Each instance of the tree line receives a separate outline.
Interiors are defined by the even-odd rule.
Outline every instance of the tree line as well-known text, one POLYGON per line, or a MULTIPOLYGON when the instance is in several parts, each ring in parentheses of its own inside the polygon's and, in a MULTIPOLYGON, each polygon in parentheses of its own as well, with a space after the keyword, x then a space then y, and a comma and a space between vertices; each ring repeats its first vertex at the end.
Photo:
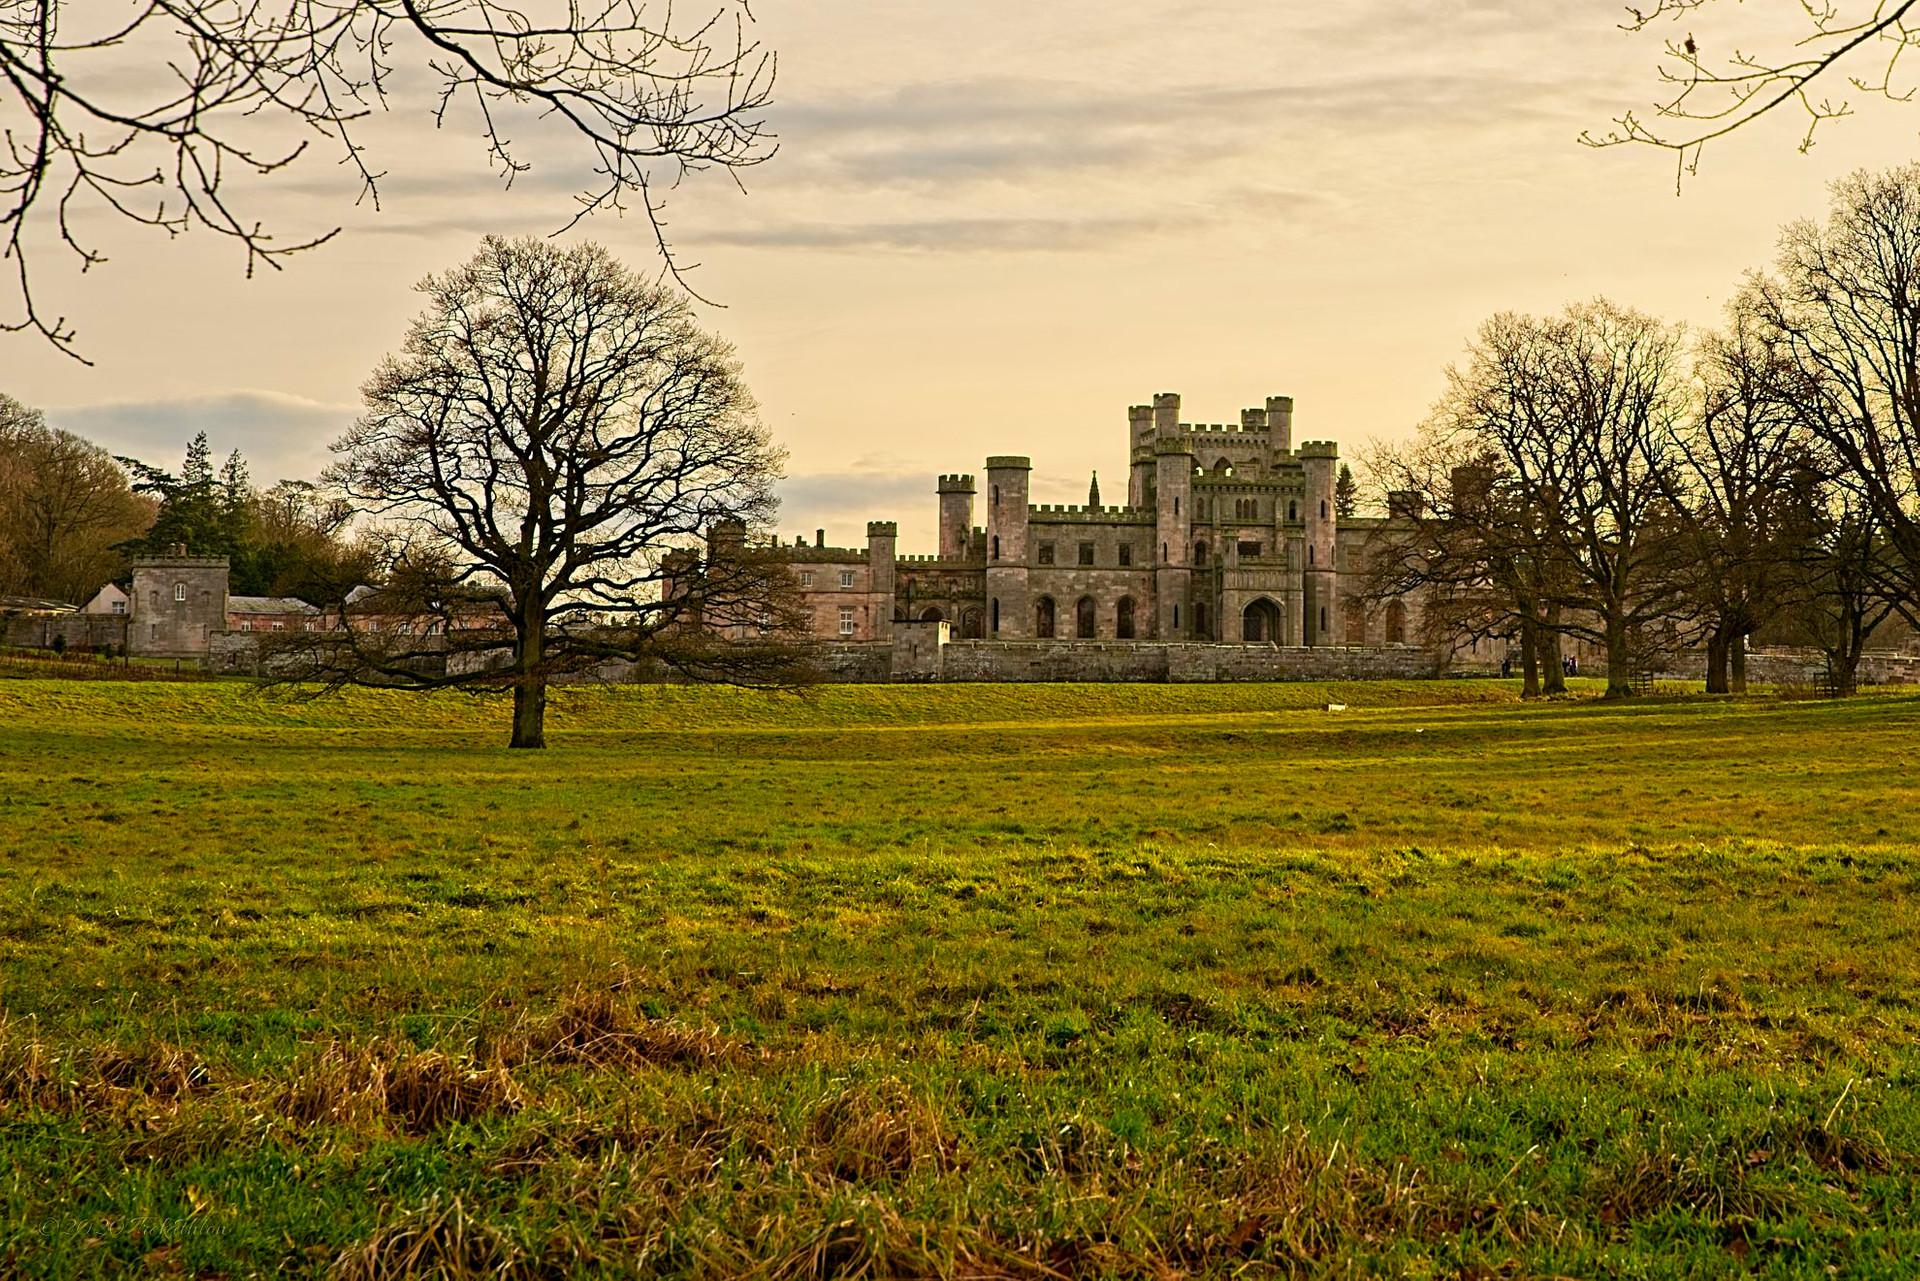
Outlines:
POLYGON ((1820 648, 1837 691, 1850 692, 1873 629, 1895 615, 1913 623, 1920 598, 1920 164, 1876 174, 1860 172, 1834 185, 1828 218, 1788 225, 1772 270, 1749 273, 1718 330, 1691 339, 1683 328, 1601 299, 1545 317, 1502 313, 1485 322, 1447 378, 1447 390, 1412 440, 1374 445, 1366 461, 1398 521, 1368 567, 1373 593, 1424 592, 1434 632, 1514 640, 1529 694, 1561 689, 1560 645, 1574 636, 1606 647, 1608 696, 1623 696, 1657 653, 1688 644, 1706 648, 1710 692, 1743 689, 1745 644, 1754 636, 1820 648))
POLYGON ((380 581, 384 550, 377 531, 355 530, 351 504, 312 481, 283 480, 266 490, 255 489, 238 450, 216 469, 205 432, 191 440, 178 473, 129 457, 116 456, 90 440, 47 424, 43 413, 0 394, 0 596, 81 605, 107 582, 128 583, 132 559, 184 546, 195 555, 224 555, 230 559, 230 589, 235 595, 296 596, 314 603, 335 603, 357 584, 380 581))

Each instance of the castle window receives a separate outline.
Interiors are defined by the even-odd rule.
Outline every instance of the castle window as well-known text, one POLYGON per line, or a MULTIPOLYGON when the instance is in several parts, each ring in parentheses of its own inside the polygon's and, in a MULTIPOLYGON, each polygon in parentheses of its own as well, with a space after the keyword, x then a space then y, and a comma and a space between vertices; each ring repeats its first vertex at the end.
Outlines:
POLYGON ((994 485, 991 489, 991 496, 992 504, 996 509, 1000 503, 1000 491, 998 486, 994 485))
POLYGON ((1163 563, 1170 561, 1168 544, 1163 541, 1162 554, 1162 559, 1163 563))
POLYGON ((1095 544, 1088 542, 1078 544, 1078 565, 1083 566, 1091 566, 1095 564, 1095 544))
POLYGON ((1385 618, 1385 643, 1397 645, 1405 643, 1406 633, 1406 608, 1401 601, 1395 600, 1388 605, 1385 618))
MULTIPOLYGON (((997 634, 1000 629, 1000 604, 997 598, 992 598, 991 603, 991 621, 992 631, 997 634)), ((969 611, 973 616, 977 618, 977 611, 969 611)))
POLYGON ((850 570, 844 570, 840 572, 840 588, 850 588, 854 586, 854 572, 850 570))
POLYGON ((111 612, 116 615, 124 615, 127 611, 127 602, 118 600, 111 603, 111 612))
POLYGON ((185 583, 176 583, 174 587, 174 600, 177 602, 185 602, 187 599, 187 591, 185 583))
POLYGON ((1076 607, 1076 634, 1079 639, 1092 639, 1096 637, 1096 606, 1092 597, 1082 597, 1076 607))
POLYGON ((1297 514, 1297 502, 1290 501, 1288 505, 1288 520, 1293 521, 1298 519, 1297 514))
POLYGON ((1328 515, 1328 505, 1323 499, 1320 503, 1320 518, 1324 520, 1328 515))
POLYGON ((1193 558, 1195 566, 1203 566, 1207 565, 1208 547, 1207 542, 1201 541, 1194 545, 1193 558))
POLYGON ((1237 548, 1239 555, 1245 557, 1259 557, 1262 553, 1263 544, 1256 541, 1240 541, 1237 548))
POLYGON ((1176 495, 1173 502, 1173 513, 1177 518, 1180 514, 1181 499, 1176 495))
POLYGON ((1194 621, 1196 636, 1204 639, 1207 634, 1207 606, 1203 603, 1196 603, 1194 611, 1194 621))
POLYGON ((1236 500, 1235 507, 1236 519, 1244 521, 1254 521, 1259 519, 1258 499, 1246 498, 1236 500))
POLYGON ((843 636, 850 636, 854 634, 855 628, 855 611, 850 607, 841 607, 838 611, 839 634, 843 636))
POLYGON ((1050 542, 1043 542, 1038 545, 1038 565, 1053 565, 1055 561, 1055 545, 1050 542))
POLYGON ((1180 624, 1179 604, 1173 605, 1172 617, 1173 627, 1177 630, 1180 624))
POLYGON ((1132 548, 1130 543, 1120 543, 1118 547, 1118 564, 1124 567, 1132 565, 1132 548))
POLYGON ((996 560, 1000 559, 1000 539, 998 535, 992 536, 992 559, 996 560))
POLYGON ((1051 597, 1041 596, 1036 605, 1035 630, 1037 638, 1054 639, 1056 627, 1056 612, 1055 603, 1051 597))
POLYGON ((801 587, 812 587, 814 583, 814 573, 811 571, 802 571, 800 575, 801 587))
POLYGON ((1123 597, 1118 603, 1116 609, 1116 638, 1130 640, 1135 639, 1135 603, 1131 597, 1123 597))

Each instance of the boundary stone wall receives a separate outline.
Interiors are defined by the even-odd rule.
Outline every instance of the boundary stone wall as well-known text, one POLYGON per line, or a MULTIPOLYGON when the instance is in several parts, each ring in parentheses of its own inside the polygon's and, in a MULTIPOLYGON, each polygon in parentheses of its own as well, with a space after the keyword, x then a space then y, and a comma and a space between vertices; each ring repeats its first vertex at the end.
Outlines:
POLYGON ((0 645, 12 648, 51 648, 56 637, 65 635, 67 647, 73 649, 99 649, 110 644, 120 649, 128 642, 128 619, 126 615, 61 613, 57 614, 30 614, 0 617, 0 645))

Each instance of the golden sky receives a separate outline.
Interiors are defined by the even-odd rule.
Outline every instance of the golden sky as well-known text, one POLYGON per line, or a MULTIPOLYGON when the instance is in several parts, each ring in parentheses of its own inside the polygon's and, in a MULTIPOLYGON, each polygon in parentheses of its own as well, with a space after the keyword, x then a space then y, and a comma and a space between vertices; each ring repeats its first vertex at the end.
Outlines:
MULTIPOLYGON (((1595 293, 1693 325, 1713 325, 1744 270, 1766 266, 1782 222, 1821 214, 1832 178, 1913 158, 1920 108, 1863 102, 1859 117, 1824 127, 1810 155, 1794 150, 1804 122, 1786 116, 1714 147, 1677 197, 1671 157, 1648 149, 1590 150, 1577 135, 1657 96, 1658 38, 1620 32, 1621 8, 1604 0, 1070 0, 924 5, 868 0, 760 0, 758 33, 780 56, 773 124, 782 150, 736 189, 721 175, 695 176, 669 198, 670 229, 714 307, 703 317, 738 346, 766 419, 791 452, 782 530, 857 544, 868 518, 900 520, 903 551, 932 551, 933 478, 1003 452, 1033 456, 1036 502, 1082 502, 1095 467, 1110 501, 1124 491, 1124 410, 1160 391, 1181 391, 1188 421, 1224 422, 1273 393, 1296 396, 1296 437, 1337 439, 1345 452, 1414 427, 1476 324, 1496 310, 1547 311, 1595 293)), ((582 178, 564 147, 533 136, 534 169, 507 192, 487 170, 473 119, 457 117, 436 134, 417 95, 402 97, 367 135, 388 178, 380 211, 355 204, 351 175, 319 153, 254 190, 252 209, 287 237, 343 223, 343 236, 274 273, 247 281, 238 253, 207 234, 167 239, 94 219, 113 260, 82 278, 43 253, 42 288, 78 324, 89 370, 23 337, 0 338, 0 388, 113 448, 173 467, 194 430, 250 457, 256 482, 313 474, 356 409, 359 385, 419 306, 410 284, 469 256, 479 235, 552 232, 582 178)), ((1710 51, 1779 37, 1755 25, 1799 8, 1733 6, 1688 26, 1710 51)), ((649 268, 651 237, 641 220, 598 217, 579 230, 649 268)))

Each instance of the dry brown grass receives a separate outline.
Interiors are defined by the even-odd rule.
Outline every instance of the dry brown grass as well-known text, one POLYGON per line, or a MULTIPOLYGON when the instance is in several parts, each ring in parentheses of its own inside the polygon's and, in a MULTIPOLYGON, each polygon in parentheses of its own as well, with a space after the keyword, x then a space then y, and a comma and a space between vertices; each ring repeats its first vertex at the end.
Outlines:
POLYGON ((411 1133, 425 1133, 443 1125, 488 1115, 518 1111, 526 1101, 522 1090, 507 1067, 500 1062, 484 1063, 434 1050, 413 1052, 384 1041, 358 1045, 329 1043, 276 1098, 277 1106, 289 1119, 302 1126, 335 1125, 361 1128, 390 1116, 411 1133))

